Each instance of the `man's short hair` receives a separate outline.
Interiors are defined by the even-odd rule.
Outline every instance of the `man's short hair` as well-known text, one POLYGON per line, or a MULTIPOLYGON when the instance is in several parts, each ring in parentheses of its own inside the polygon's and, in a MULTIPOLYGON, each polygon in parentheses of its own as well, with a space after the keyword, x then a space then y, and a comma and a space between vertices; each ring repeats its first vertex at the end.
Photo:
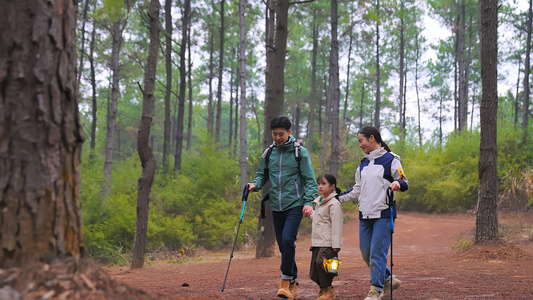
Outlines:
POLYGON ((291 121, 286 117, 281 115, 277 117, 276 117, 271 120, 270 127, 271 129, 278 128, 283 128, 288 131, 291 127, 291 121))

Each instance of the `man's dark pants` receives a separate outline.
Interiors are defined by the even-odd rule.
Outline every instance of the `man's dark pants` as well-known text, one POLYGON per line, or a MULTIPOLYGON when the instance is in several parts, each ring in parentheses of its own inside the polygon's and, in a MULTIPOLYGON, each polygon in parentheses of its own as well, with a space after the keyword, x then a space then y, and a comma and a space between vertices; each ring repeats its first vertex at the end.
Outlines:
POLYGON ((295 261, 295 241, 303 215, 303 206, 298 206, 281 212, 273 212, 273 221, 276 235, 276 239, 281 253, 281 279, 293 281, 297 279, 297 267, 295 261))

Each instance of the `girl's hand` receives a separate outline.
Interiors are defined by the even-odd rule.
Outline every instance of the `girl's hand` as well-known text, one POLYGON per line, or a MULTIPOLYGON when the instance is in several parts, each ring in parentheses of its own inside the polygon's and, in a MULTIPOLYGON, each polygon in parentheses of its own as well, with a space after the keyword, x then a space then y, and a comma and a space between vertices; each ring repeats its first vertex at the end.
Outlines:
POLYGON ((400 189, 400 185, 398 181, 393 181, 390 185, 391 190, 394 191, 399 191, 400 189))
POLYGON ((340 248, 333 248, 334 253, 335 252, 339 252, 340 250, 340 248))

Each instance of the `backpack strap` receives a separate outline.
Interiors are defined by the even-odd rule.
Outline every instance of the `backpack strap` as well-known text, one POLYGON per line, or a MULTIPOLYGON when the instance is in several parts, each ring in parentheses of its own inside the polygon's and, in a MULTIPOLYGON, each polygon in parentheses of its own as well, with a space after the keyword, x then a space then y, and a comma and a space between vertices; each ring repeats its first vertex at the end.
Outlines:
POLYGON ((294 144, 295 152, 295 158, 298 163, 298 165, 300 165, 301 157, 301 152, 300 147, 302 146, 303 140, 298 140, 293 143, 294 144))
POLYGON ((265 160, 265 165, 266 165, 265 170, 266 172, 264 173, 268 173, 269 159, 270 156, 274 146, 273 144, 270 144, 264 151, 262 156, 265 160))

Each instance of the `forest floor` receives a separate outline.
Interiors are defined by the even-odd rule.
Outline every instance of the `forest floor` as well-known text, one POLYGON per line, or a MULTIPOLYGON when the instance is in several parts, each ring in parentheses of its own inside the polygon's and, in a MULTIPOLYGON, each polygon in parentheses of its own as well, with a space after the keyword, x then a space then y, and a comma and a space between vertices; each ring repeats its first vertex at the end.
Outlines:
MULTIPOLYGON (((533 210, 516 213, 500 213, 499 220, 502 237, 500 241, 482 245, 466 246, 473 240, 475 227, 475 214, 445 215, 434 215, 402 212, 398 213, 393 242, 393 274, 402 281, 401 287, 393 292, 394 299, 533 299, 533 210)), ((103 266, 115 283, 122 283, 141 290, 149 295, 169 299, 276 299, 276 285, 279 280, 280 255, 277 250, 275 257, 256 259, 254 247, 244 247, 234 253, 224 291, 221 290, 228 265, 231 248, 217 253, 202 251, 186 262, 178 263, 178 258, 153 261, 142 269, 133 270, 123 266, 103 266)), ((368 268, 363 262, 358 247, 358 222, 356 213, 349 213, 350 220, 344 224, 343 233, 344 246, 339 254, 341 262, 339 273, 333 283, 341 299, 364 299, 370 286, 368 268)), ((298 236, 296 258, 299 269, 299 299, 315 299, 318 291, 316 284, 309 279, 310 236, 298 236)))

